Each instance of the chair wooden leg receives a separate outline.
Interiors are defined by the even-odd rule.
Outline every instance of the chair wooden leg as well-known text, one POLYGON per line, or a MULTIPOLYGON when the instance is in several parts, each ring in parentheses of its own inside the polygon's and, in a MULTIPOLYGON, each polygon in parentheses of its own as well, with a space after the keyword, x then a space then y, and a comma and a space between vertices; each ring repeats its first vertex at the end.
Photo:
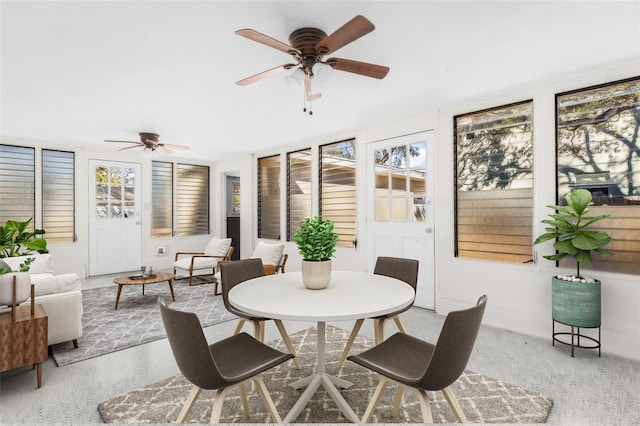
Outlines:
POLYGON ((294 348, 287 333, 281 320, 275 320, 274 318, 274 322, 279 331, 286 346, 290 354, 294 356, 293 360, 295 364, 297 369, 301 369, 301 365, 298 357, 297 356, 294 348))
POLYGON ((365 319, 358 319, 355 324, 349 337, 340 359, 337 366, 337 370, 341 369, 348 355, 350 349, 365 319))
POLYGON ((243 408, 244 413, 246 417, 250 417, 249 405, 248 402, 246 389, 244 383, 242 383, 238 385, 238 387, 239 391, 243 408))
POLYGON ((433 423, 433 419, 431 410, 430 405, 430 401, 426 392, 426 391, 414 388, 410 388, 415 391, 418 397, 420 404, 423 417, 423 423, 433 423))
POLYGON ((386 318, 382 319, 374 319, 374 344, 376 345, 382 343, 384 340, 384 331, 386 318))
POLYGON ((460 423, 467 423, 468 421, 457 400, 450 386, 442 390, 442 392, 457 418, 460 423))
POLYGON ((78 341, 77 339, 73 339, 72 341, 74 348, 74 349, 78 349, 79 346, 78 341))
POLYGON ((385 388, 389 382, 389 379, 385 378, 386 377, 381 377, 379 383, 365 412, 362 418, 361 423, 368 423, 371 419, 372 415, 380 400, 383 394, 385 388))
POLYGON ((193 406, 195 402, 200 394, 201 390, 199 387, 194 385, 191 390, 189 395, 176 421, 178 423, 184 423, 186 418, 193 406))
POLYGON ((407 334, 407 333, 406 329, 399 316, 395 315, 397 316, 392 317, 398 329, 401 333, 407 334))
MULTIPOLYGON (((211 424, 218 424, 221 416, 222 406, 223 408, 223 402, 226 395, 234 386, 230 386, 232 387, 222 388, 217 390, 214 396, 212 411, 210 421, 211 424)), ((243 381, 240 385, 242 386, 244 383, 243 381)))
POLYGON ((393 417, 397 417, 399 414, 399 410, 401 406, 403 397, 404 389, 404 385, 398 383, 397 386, 396 396, 394 406, 393 413, 393 417))
POLYGON ((258 340, 264 343, 265 325, 265 321, 252 321, 254 326, 254 337, 258 340))
POLYGON ((238 323, 233 333, 233 335, 238 335, 241 330, 245 322, 247 322, 247 320, 243 318, 239 318, 239 319, 238 323))
POLYGON ((253 378, 253 382, 254 382, 265 404, 271 415, 272 419, 272 423, 282 423, 282 420, 278 413, 275 405, 263 381, 262 377, 258 376, 253 378))

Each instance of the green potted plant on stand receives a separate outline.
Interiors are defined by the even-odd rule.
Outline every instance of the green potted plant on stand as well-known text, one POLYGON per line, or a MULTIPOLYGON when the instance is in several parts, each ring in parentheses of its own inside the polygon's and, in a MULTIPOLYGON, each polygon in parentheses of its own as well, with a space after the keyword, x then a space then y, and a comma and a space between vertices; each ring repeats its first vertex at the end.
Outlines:
POLYGON ((313 289, 324 289, 330 284, 331 276, 331 259, 334 255, 338 236, 334 231, 334 223, 328 219, 324 221, 319 215, 312 218, 305 218, 301 225, 296 231, 294 236, 299 252, 303 258, 302 265, 302 276, 304 285, 308 288, 313 289))
POLYGON ((542 257, 557 262, 568 256, 574 258, 576 265, 576 274, 562 274, 552 277, 552 296, 553 342, 566 343, 556 338, 557 335, 570 333, 555 333, 555 321, 571 326, 571 337, 572 357, 574 346, 584 347, 580 345, 580 337, 594 341, 597 345, 588 347, 600 349, 600 341, 580 334, 580 327, 589 328, 599 328, 601 324, 601 284, 599 280, 581 275, 580 264, 592 264, 591 253, 612 254, 612 252, 603 248, 612 240, 607 232, 590 229, 593 224, 604 219, 609 215, 588 216, 592 195, 588 190, 581 189, 570 192, 565 198, 567 206, 548 205, 556 212, 548 215, 551 219, 546 219, 541 222, 549 225, 542 234, 534 241, 534 245, 555 239, 554 247, 558 253, 542 257), (578 328, 578 344, 574 345, 574 327, 578 328))

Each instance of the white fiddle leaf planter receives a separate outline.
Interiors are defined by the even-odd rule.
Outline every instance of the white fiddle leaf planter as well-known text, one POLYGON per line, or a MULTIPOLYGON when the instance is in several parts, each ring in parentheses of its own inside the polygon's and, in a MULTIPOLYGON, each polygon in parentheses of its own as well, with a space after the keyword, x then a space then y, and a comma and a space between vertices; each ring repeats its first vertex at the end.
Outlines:
POLYGON ((6 274, 0 275, 0 305, 13 305, 14 300, 13 287, 13 283, 14 275, 16 278, 16 291, 15 300, 17 305, 27 300, 30 296, 31 281, 29 272, 11 272, 6 274))
POLYGON ((331 260, 319 261, 302 260, 302 279, 304 284, 308 289, 317 290, 324 289, 328 287, 331 281, 331 260))

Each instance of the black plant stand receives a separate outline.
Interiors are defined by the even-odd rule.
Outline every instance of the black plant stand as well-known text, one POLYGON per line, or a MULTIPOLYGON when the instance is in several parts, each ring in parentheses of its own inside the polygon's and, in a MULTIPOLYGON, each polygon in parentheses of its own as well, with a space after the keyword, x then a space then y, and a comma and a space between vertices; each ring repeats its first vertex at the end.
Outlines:
POLYGON ((601 326, 591 327, 578 327, 574 325, 563 323, 552 318, 552 343, 554 347, 556 342, 571 346, 571 356, 574 357, 574 348, 598 349, 598 356, 601 357, 601 326), (598 339, 580 333, 580 328, 585 328, 598 329, 598 339), (571 328, 571 332, 556 332, 555 329, 556 322, 563 324, 571 328), (563 341, 556 336, 570 336, 571 338, 569 342, 563 341), (581 343, 581 339, 585 339, 593 343, 592 344, 586 345, 581 343))

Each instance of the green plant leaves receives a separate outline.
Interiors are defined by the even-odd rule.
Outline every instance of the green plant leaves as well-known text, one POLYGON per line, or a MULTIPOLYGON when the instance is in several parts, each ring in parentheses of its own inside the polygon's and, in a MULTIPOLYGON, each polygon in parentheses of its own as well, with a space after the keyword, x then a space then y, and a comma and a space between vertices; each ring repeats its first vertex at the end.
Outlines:
POLYGON ((324 221, 319 215, 312 218, 305 218, 301 225, 294 234, 294 239, 298 247, 299 252, 304 260, 312 260, 316 261, 327 260, 334 257, 335 247, 339 236, 333 231, 334 227, 334 223, 328 219, 324 221))
POLYGON ((542 256, 547 260, 558 261, 570 255, 576 260, 577 266, 576 276, 580 276, 580 263, 592 264, 591 250, 601 254, 612 254, 612 252, 601 247, 610 243, 611 238, 607 232, 587 229, 593 224, 608 217, 610 215, 586 216, 589 212, 588 206, 592 201, 592 194, 587 190, 581 189, 572 191, 565 198, 569 207, 549 205, 555 212, 548 215, 551 219, 546 219, 541 221, 549 226, 545 228, 546 232, 535 239, 534 245, 554 239, 558 239, 554 245, 558 253, 551 255, 542 256))
POLYGON ((47 244, 46 240, 39 237, 45 234, 45 229, 36 229, 32 232, 25 231, 33 219, 29 219, 23 222, 11 220, 7 220, 4 225, 0 228, 0 257, 15 257, 34 252, 43 253, 48 253, 47 244))

